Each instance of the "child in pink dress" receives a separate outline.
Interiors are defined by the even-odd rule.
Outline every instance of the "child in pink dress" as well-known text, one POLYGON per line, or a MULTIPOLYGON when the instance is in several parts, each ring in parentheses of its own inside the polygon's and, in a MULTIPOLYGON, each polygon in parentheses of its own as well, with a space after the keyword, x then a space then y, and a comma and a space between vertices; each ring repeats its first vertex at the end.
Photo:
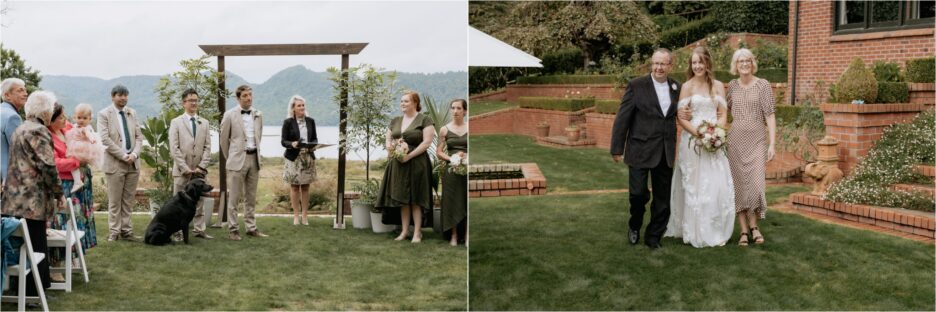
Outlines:
MULTIPOLYGON (((93 118, 92 107, 88 104, 83 103, 76 106, 74 117, 77 125, 65 133, 67 149, 67 155, 75 157, 81 162, 90 164, 94 168, 100 169, 103 155, 105 149, 98 136, 90 125, 93 118)), ((74 184, 71 192, 79 191, 83 186, 80 169, 75 169, 72 173, 74 184)))

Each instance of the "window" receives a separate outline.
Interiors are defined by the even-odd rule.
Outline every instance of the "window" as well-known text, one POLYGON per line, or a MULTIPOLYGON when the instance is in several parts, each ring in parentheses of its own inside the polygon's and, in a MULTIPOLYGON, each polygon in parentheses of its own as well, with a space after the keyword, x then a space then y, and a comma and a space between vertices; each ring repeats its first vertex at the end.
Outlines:
POLYGON ((905 0, 899 1, 866 1, 840 0, 835 2, 834 29, 834 34, 842 34, 887 31, 918 28, 933 27, 936 20, 936 1, 905 0))

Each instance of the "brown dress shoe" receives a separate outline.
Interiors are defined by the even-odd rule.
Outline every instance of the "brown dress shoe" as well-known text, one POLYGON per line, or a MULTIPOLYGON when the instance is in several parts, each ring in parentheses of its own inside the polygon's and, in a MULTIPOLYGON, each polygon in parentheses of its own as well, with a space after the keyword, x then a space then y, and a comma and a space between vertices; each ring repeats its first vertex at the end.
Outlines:
POLYGON ((129 234, 122 234, 120 235, 120 239, 133 242, 137 242, 141 239, 140 238, 135 236, 131 233, 127 233, 129 234))
POLYGON ((249 231, 246 233, 248 236, 261 237, 259 238, 267 237, 269 236, 263 233, 258 230, 254 230, 256 231, 249 231))
POLYGON ((197 237, 205 239, 209 239, 209 240, 214 238, 215 237, 211 236, 204 232, 195 232, 194 236, 197 237))
POLYGON ((109 234, 107 240, 108 241, 117 241, 119 238, 120 237, 116 234, 109 234))
POLYGON ((238 241, 242 240, 242 239, 238 232, 231 232, 229 235, 229 239, 231 240, 238 241))

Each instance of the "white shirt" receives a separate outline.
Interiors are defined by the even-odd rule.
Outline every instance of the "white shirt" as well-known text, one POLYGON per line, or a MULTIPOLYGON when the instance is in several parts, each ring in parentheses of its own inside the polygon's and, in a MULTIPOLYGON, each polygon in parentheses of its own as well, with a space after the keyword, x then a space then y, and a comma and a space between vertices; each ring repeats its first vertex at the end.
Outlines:
MULTIPOLYGON (((132 151, 132 145, 136 142, 130 141, 131 145, 131 149, 126 149, 126 143, 128 139, 124 132, 124 118, 119 118, 122 111, 124 110, 117 108, 115 104, 113 107, 118 111, 118 115, 119 131, 120 136, 124 143, 118 143, 125 154, 130 154, 132 151)), ((123 113, 125 118, 131 118, 125 114, 126 112, 123 113)), ((128 131, 132 131, 131 129, 127 128, 128 131)))
POLYGON ((664 81, 663 83, 659 83, 655 80, 651 78, 653 82, 656 93, 664 116, 666 115, 671 105, 670 88, 668 81, 664 81))
POLYGON ((191 128, 191 133, 196 134, 197 129, 194 127, 197 127, 198 119, 197 121, 197 116, 190 115, 186 112, 183 112, 183 118, 187 126, 191 128), (195 123, 196 124, 193 128, 192 123, 192 118, 196 118, 195 123))
MULTIPOLYGON (((241 116, 244 123, 245 134, 246 140, 245 149, 256 149, 257 147, 255 138, 254 125, 252 113, 250 114, 243 114, 239 111, 238 113, 241 113, 241 116)), ((239 107, 242 111, 244 109, 239 107)))
POLYGON ((302 119, 297 119, 298 126, 300 134, 300 143, 306 143, 308 142, 308 138, 307 127, 304 118, 300 118, 302 119))

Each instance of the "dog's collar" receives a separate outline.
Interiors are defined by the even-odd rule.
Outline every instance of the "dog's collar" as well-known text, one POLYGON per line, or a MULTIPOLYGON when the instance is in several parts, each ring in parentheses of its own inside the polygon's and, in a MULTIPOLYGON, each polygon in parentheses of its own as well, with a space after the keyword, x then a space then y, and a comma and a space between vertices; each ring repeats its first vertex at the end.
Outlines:
POLYGON ((194 199, 189 196, 188 195, 186 192, 180 192, 182 197, 188 201, 194 201, 194 199))

